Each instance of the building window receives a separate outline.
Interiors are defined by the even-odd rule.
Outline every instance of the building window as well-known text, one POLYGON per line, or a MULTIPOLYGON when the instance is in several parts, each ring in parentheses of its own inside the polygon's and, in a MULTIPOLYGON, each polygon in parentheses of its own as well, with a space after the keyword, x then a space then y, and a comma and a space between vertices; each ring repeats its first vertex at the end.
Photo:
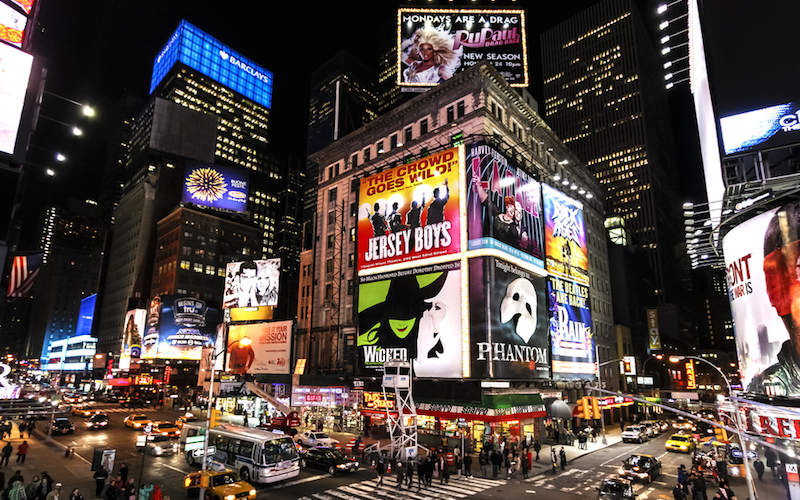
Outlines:
POLYGON ((186 260, 181 260, 180 264, 180 268, 183 270, 189 270, 191 267, 190 261, 186 260))
POLYGON ((423 135, 428 133, 428 119, 426 118, 420 121, 420 135, 423 135))
POLYGON ((209 275, 213 276, 215 273, 215 267, 210 265, 206 265, 205 271, 207 275, 209 275))
POLYGON ((187 246, 182 246, 182 255, 185 256, 191 256, 192 251, 191 247, 187 246))
POLYGON ((455 110, 453 106, 451 106, 446 109, 446 123, 451 123, 455 118, 455 110))
POLYGON ((404 143, 408 143, 412 141, 412 129, 413 128, 409 127, 405 129, 405 134, 404 143))
POLYGON ((353 217, 357 216, 358 206, 359 205, 355 202, 354 201, 351 205, 350 209, 351 217, 353 217))
POLYGON ((223 267, 218 267, 217 270, 217 276, 221 277, 225 277, 226 273, 226 269, 223 267))
POLYGON ((356 238, 356 228, 354 227, 350 229, 350 240, 354 242, 356 238))
POLYGON ((358 165, 358 154, 356 153, 352 155, 351 154, 350 163, 352 167, 357 167, 358 165))
POLYGON ((347 294, 351 296, 353 295, 353 280, 351 279, 349 279, 347 283, 347 294))
POLYGON ((381 154, 384 153, 384 142, 383 140, 376 142, 376 150, 377 154, 381 154))
POLYGON ((328 212, 328 222, 327 222, 329 226, 334 224, 335 222, 335 212, 336 211, 332 210, 328 212))
POLYGON ((390 150, 397 148, 398 141, 398 137, 397 134, 395 134, 390 137, 390 150))
POLYGON ((194 262, 193 267, 194 272, 201 273, 203 272, 203 264, 201 263, 195 263, 194 262))
POLYGON ((354 253, 350 253, 348 267, 351 268, 354 266, 355 255, 354 253))
POLYGON ((328 201, 331 202, 336 202, 337 200, 337 189, 338 188, 334 187, 333 188, 329 190, 329 197, 328 201))
POLYGON ((329 249, 334 247, 334 242, 335 238, 334 234, 329 234, 327 237, 327 248, 329 248, 329 249))
POLYGON ((351 193, 353 193, 358 191, 360 186, 360 182, 359 179, 356 178, 351 181, 351 193))
POLYGON ((364 157, 364 161, 366 162, 370 160, 371 153, 371 149, 368 147, 363 150, 364 157))
POLYGON ((465 102, 462 100, 457 103, 456 107, 457 117, 462 118, 465 114, 465 102))

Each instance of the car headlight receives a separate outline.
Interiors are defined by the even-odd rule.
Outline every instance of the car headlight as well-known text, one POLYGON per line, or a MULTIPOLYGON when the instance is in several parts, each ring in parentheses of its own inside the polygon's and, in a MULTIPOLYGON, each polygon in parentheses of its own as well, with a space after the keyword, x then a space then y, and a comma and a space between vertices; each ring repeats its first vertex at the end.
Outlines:
POLYGON ((235 500, 235 495, 230 494, 232 495, 227 495, 223 498, 226 500, 235 500))
POLYGON ((249 492, 250 497, 251 496, 255 496, 256 495, 256 491, 255 489, 251 489, 249 492))
POLYGON ((134 423, 134 426, 137 428, 141 427, 141 424, 137 423, 134 423))
POLYGON ((356 467, 359 467, 359 462, 354 462, 354 466, 356 467))
POLYGON ((682 450, 686 450, 687 448, 687 447, 682 445, 681 447, 680 445, 680 449, 682 450))
POLYGON ((337 468, 342 469, 346 468, 346 464, 341 464, 337 465, 337 468))
POLYGON ((625 470, 623 468, 619 468, 618 472, 620 475, 624 475, 625 474, 625 470))

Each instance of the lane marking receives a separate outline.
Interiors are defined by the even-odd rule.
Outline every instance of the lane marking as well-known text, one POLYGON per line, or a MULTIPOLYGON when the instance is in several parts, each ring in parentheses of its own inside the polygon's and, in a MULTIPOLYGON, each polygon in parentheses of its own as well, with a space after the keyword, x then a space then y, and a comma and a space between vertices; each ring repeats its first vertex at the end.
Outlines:
POLYGON ((327 476, 319 475, 311 476, 301 479, 289 482, 283 483, 268 487, 269 490, 279 489, 295 485, 314 481, 322 479, 327 476))

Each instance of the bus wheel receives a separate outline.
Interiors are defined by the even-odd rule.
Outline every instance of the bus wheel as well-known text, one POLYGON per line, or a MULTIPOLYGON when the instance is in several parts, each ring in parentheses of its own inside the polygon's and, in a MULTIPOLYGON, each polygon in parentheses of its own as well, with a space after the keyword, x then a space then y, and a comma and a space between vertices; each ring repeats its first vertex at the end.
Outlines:
POLYGON ((245 482, 249 482, 250 480, 250 473, 248 468, 246 467, 242 467, 240 474, 241 479, 245 482))
POLYGON ((194 458, 194 454, 191 452, 187 452, 186 455, 186 460, 188 464, 193 466, 196 465, 195 459, 194 458))

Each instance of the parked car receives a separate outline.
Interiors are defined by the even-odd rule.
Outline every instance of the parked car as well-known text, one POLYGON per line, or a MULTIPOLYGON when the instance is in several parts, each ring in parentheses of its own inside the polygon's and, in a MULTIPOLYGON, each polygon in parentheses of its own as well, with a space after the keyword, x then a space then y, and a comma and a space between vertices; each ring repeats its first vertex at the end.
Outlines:
POLYGON ((146 415, 142 414, 133 414, 125 417, 124 422, 127 427, 138 429, 143 429, 147 425, 152 423, 150 419, 146 415))
POLYGON ((145 446, 137 446, 137 451, 140 452, 144 451, 153 456, 161 456, 174 455, 178 453, 179 447, 178 441, 167 436, 161 435, 151 435, 146 437, 146 442, 145 446))
POLYGON ((662 462, 652 455, 640 454, 634 454, 624 461, 622 466, 619 470, 620 476, 634 481, 638 479, 651 483, 653 479, 662 474, 662 462))
POLYGON ((602 484, 596 489, 599 491, 598 498, 600 500, 633 500, 636 496, 632 482, 627 479, 613 476, 603 480, 602 484))
POLYGON ((346 471, 351 473, 358 469, 360 463, 354 459, 346 457, 341 451, 329 448, 310 448, 302 452, 300 456, 300 465, 302 468, 309 467, 326 470, 331 476, 338 472, 344 472, 346 471))
POLYGON ((295 442, 304 446, 313 447, 335 448, 338 442, 323 432, 308 431, 297 435, 293 438, 295 442))
POLYGON ((692 435, 681 432, 672 435, 665 443, 665 447, 667 451, 675 451, 688 453, 692 453, 695 449, 696 446, 695 441, 692 435))
POLYGON ((96 413, 89 418, 85 423, 86 427, 89 429, 103 429, 107 427, 109 423, 109 418, 107 414, 103 413, 96 413))
MULTIPOLYGON (((75 432, 75 428, 71 421, 67 418, 61 417, 54 420, 52 424, 52 430, 48 431, 52 434, 60 434, 58 435, 67 434, 71 434, 75 432)), ((47 425, 50 427, 50 424, 47 425)))
POLYGON ((643 421, 638 424, 643 426, 648 436, 648 438, 657 436, 660 432, 660 429, 654 421, 643 421))
POLYGON ((639 425, 630 425, 625 428, 622 434, 622 438, 623 442, 633 442, 642 443, 647 441, 647 436, 645 431, 643 427, 639 425))

